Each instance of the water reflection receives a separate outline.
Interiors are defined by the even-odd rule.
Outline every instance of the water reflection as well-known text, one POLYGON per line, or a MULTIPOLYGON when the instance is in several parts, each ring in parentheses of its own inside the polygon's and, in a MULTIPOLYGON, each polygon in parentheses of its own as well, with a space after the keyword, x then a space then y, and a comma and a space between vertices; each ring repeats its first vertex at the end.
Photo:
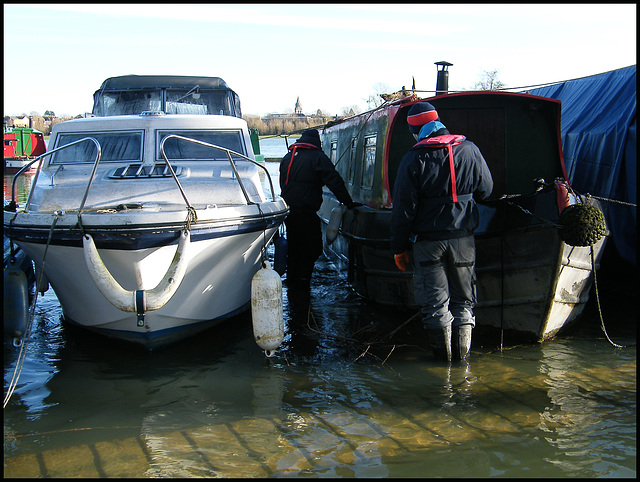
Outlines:
MULTIPOLYGON (((16 185, 15 200, 19 203, 26 203, 29 191, 34 177, 35 171, 31 172, 29 171, 17 178, 16 185)), ((9 203, 12 199, 13 175, 4 175, 4 200, 9 203)))
MULTIPOLYGON (((504 351, 475 351, 469 361, 450 365, 433 363, 422 351, 400 351, 384 364, 370 357, 355 358, 347 348, 323 350, 331 342, 316 340, 314 355, 299 357, 289 351, 267 360, 246 333, 248 318, 229 330, 175 349, 151 354, 119 350, 80 332, 67 337, 56 353, 45 354, 48 376, 27 382, 5 414, 5 463, 5 474, 24 474, 25 466, 19 468, 11 462, 40 451, 50 477, 78 472, 83 447, 93 447, 102 463, 94 468, 84 462, 83 476, 218 476, 235 477, 282 476, 411 477, 629 475, 635 465, 635 354, 624 353, 612 364, 609 348, 601 343, 593 354, 593 341, 565 340, 504 351), (53 463, 53 455, 61 450, 69 460, 65 468, 53 463), (591 353, 590 362, 584 364, 587 351, 591 353)), ((312 297, 312 310, 323 324, 323 314, 312 297)))

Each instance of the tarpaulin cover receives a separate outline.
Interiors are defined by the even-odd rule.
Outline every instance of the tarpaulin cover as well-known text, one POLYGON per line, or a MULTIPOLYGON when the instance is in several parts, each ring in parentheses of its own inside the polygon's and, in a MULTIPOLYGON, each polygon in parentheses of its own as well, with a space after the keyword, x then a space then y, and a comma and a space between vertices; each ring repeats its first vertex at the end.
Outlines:
POLYGON ((610 200, 602 203, 612 239, 621 258, 636 265, 636 207, 616 202, 636 204, 636 65, 596 75, 530 90, 530 94, 556 99, 562 101, 561 130, 564 158, 570 182, 574 190, 581 194, 590 194, 610 200))

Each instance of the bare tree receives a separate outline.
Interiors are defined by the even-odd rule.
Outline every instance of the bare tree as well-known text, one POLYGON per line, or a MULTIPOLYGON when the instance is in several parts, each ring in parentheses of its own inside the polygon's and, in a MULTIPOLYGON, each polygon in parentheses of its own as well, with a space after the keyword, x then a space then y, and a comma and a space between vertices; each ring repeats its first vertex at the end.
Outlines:
POLYGON ((506 85, 500 81, 499 81, 497 77, 498 71, 494 69, 493 71, 484 71, 482 79, 475 84, 474 87, 477 90, 486 90, 493 91, 502 89, 506 87, 506 85))
POLYGON ((340 116, 350 116, 355 115, 361 113, 361 110, 359 106, 355 104, 353 104, 353 105, 342 107, 340 111, 341 112, 340 116))
POLYGON ((393 89, 387 84, 379 82, 372 85, 374 93, 369 95, 368 98, 364 99, 367 103, 368 109, 378 108, 384 101, 380 94, 385 94, 389 93, 393 89))

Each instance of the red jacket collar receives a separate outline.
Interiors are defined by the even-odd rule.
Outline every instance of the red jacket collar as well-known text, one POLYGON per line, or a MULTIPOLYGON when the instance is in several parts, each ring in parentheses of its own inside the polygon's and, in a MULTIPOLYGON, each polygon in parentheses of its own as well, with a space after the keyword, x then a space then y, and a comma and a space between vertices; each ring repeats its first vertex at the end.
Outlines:
POLYGON ((292 150, 294 147, 299 148, 308 149, 312 149, 321 150, 321 148, 315 145, 310 143, 296 142, 295 143, 290 146, 289 146, 288 150, 292 150))
POLYGON ((462 135, 455 135, 449 134, 447 135, 437 136, 424 139, 413 146, 416 147, 444 147, 451 144, 457 144, 465 140, 467 138, 462 135))

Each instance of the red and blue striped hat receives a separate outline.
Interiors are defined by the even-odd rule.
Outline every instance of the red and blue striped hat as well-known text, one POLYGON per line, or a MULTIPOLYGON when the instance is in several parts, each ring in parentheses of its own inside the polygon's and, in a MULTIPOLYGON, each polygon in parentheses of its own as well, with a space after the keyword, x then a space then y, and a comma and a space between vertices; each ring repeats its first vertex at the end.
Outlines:
POLYGON ((413 105, 410 109, 407 116, 407 122, 408 122, 410 131, 414 134, 418 135, 422 127, 426 124, 433 121, 440 120, 437 112, 433 106, 428 102, 421 102, 413 105))

